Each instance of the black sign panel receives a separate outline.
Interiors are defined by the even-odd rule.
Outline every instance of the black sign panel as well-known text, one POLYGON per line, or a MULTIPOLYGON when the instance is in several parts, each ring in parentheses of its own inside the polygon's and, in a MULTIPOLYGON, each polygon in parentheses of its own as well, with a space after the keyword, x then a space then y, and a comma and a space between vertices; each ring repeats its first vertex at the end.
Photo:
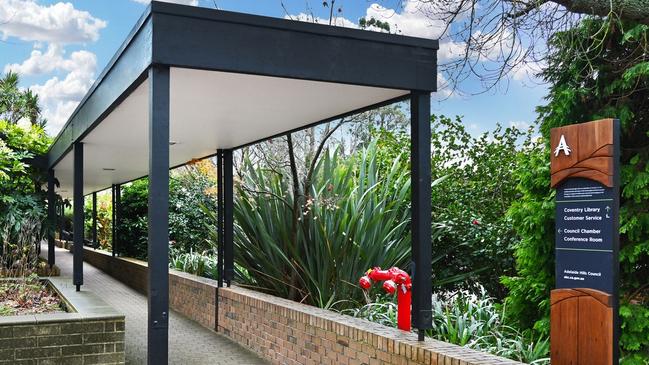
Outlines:
POLYGON ((566 179, 557 189, 556 204, 556 227, 555 238, 556 260, 556 288, 590 288, 600 290, 611 294, 615 292, 615 263, 617 239, 616 234, 617 195, 615 190, 592 180, 581 178, 566 179))

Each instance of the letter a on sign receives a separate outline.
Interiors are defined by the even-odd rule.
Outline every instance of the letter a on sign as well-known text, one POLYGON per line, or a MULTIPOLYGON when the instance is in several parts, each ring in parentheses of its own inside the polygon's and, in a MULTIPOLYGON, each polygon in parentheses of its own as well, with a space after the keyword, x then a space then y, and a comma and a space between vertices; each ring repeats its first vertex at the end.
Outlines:
POLYGON ((571 150, 567 143, 566 142, 565 137, 562 133, 558 146, 555 149, 554 153, 555 157, 558 157, 560 151, 563 151, 566 156, 570 155, 571 150))

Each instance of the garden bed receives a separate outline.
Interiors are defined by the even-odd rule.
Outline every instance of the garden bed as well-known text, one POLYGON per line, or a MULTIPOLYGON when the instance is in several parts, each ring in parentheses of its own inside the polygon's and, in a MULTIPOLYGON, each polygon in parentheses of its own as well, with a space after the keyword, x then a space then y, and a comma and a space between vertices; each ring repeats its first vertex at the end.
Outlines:
POLYGON ((29 277, 22 279, 16 279, 8 278, 0 280, 0 316, 6 316, 49 313, 59 313, 66 312, 66 306, 48 280, 42 280, 37 277, 29 277))
POLYGON ((48 278, 42 280, 59 300, 60 310, 47 313, 40 312, 6 316, 0 316, 0 363, 37 363, 118 364, 124 363, 124 341, 125 317, 92 293, 85 291, 76 292, 70 278, 48 278))

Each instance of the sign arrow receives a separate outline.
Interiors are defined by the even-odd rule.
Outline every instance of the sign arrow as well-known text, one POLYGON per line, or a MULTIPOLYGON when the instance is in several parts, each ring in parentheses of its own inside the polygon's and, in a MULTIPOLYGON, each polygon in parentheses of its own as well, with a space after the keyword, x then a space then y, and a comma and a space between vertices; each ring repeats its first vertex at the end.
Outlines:
POLYGON ((560 235, 562 233, 562 229, 558 229, 557 231, 560 235))
POLYGON ((611 206, 606 206, 605 208, 607 212, 609 212, 611 208, 609 207, 611 206))

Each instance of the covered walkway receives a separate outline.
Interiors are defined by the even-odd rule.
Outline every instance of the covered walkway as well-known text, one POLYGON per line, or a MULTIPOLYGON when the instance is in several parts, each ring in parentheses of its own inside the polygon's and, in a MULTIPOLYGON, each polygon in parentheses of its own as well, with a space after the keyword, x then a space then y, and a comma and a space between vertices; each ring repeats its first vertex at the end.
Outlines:
MULTIPOLYGON (((171 310, 169 325, 169 364, 267 364, 264 360, 224 336, 209 330, 171 310)), ((103 272, 84 262, 84 271, 86 275, 82 290, 91 291, 126 316, 125 351, 127 364, 145 364, 147 357, 147 297, 121 283, 103 272)), ((61 269, 61 277, 72 277, 73 255, 66 250, 55 247, 56 263, 61 269)), ((48 245, 43 243, 41 256, 47 258, 48 253, 48 245)))

